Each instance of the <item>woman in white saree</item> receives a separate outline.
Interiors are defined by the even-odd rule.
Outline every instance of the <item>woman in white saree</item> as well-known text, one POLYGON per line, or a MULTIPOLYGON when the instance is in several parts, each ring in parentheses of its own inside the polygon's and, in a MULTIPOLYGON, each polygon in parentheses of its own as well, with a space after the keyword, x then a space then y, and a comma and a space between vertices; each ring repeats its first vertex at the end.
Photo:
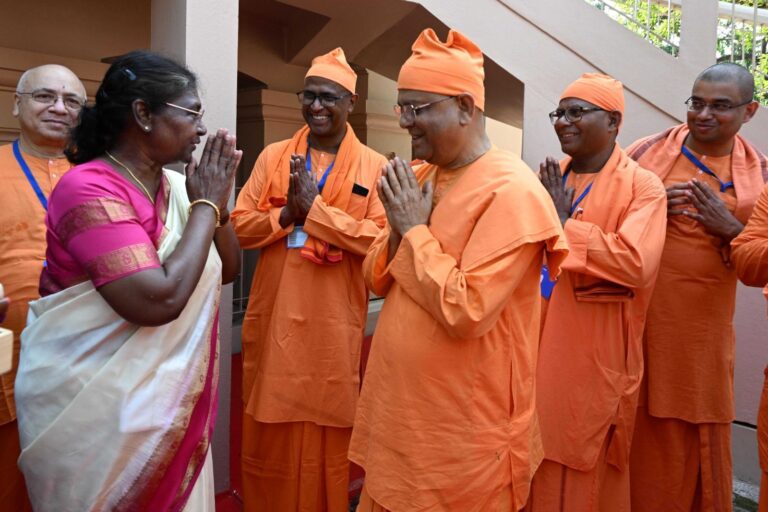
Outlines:
POLYGON ((191 157, 205 130, 195 76, 182 66, 160 55, 135 51, 114 61, 97 93, 95 106, 85 108, 66 155, 77 165, 62 178, 50 197, 47 218, 47 264, 41 277, 41 299, 31 303, 27 327, 23 333, 16 392, 22 452, 19 460, 35 511, 149 511, 214 510, 209 444, 216 414, 218 373, 218 309, 221 284, 234 280, 240 266, 239 246, 228 221, 226 206, 241 153, 235 149, 235 139, 223 129, 207 139, 199 165, 191 157), (162 167, 177 161, 187 162, 186 177, 162 167))

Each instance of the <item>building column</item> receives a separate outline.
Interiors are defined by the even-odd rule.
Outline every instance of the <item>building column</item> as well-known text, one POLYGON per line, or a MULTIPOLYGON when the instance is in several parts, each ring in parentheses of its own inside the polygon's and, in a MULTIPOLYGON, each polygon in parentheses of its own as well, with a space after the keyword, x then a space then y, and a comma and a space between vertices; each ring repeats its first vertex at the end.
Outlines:
POLYGON ((697 0, 683 0, 682 7, 680 50, 680 58, 701 71, 716 63, 717 30, 719 9, 719 2, 712 0, 707 1, 697 0))
MULTIPOLYGON (((236 126, 237 77, 238 61, 238 0, 219 0, 213 3, 205 0, 153 0, 151 14, 151 50, 168 55, 186 64, 199 78, 200 96, 206 112, 204 120, 210 135, 222 126, 234 134, 236 126)), ((219 362, 220 366, 218 414, 212 443, 216 493, 230 489, 229 455, 231 371, 232 309, 232 285, 222 287, 219 323, 220 327, 220 343, 219 362)), ((198 160, 202 151, 202 143, 195 154, 198 160)), ((229 204, 233 206, 234 193, 229 204)))
POLYGON ((522 146, 522 158, 533 171, 538 172, 539 164, 545 160, 557 143, 557 139, 552 126, 547 118, 542 114, 557 109, 557 103, 543 97, 530 86, 526 85, 524 91, 522 146))

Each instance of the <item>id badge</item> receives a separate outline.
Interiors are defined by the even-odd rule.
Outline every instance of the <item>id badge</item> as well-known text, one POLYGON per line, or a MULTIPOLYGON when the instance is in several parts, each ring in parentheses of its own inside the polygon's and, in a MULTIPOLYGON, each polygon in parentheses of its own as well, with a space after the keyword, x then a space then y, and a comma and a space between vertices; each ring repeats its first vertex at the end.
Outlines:
POLYGON ((550 279, 549 270, 547 265, 543 265, 541 270, 540 283, 540 288, 541 296, 546 299, 550 299, 552 293, 557 282, 558 281, 551 281, 550 279))
POLYGON ((287 248, 290 249, 303 248, 308 238, 307 233, 303 231, 303 226, 295 226, 292 232, 288 234, 287 239, 287 248))

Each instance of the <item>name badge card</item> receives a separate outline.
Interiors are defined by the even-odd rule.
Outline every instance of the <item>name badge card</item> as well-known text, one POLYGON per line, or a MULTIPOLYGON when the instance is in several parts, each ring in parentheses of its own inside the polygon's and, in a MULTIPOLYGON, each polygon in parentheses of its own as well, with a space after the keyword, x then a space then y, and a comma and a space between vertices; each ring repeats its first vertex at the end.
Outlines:
POLYGON ((287 239, 287 248, 291 249, 302 248, 305 244, 308 238, 308 234, 304 231, 302 226, 295 226, 292 232, 288 234, 287 239))

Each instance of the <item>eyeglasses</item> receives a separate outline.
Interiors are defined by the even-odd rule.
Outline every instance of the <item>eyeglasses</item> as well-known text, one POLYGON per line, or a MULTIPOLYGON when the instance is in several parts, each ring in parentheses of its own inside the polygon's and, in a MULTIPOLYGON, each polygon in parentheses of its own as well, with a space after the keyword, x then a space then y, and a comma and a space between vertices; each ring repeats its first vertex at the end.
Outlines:
POLYGON ((71 96, 59 95, 53 92, 46 90, 38 90, 29 92, 16 91, 17 94, 22 95, 30 95, 33 100, 38 103, 49 106, 54 106, 60 98, 66 108, 72 111, 80 111, 86 102, 75 96, 71 96))
POLYGON ((558 109, 548 114, 550 120, 553 125, 562 117, 564 116, 566 120, 571 123, 579 122, 582 118, 584 113, 595 111, 605 111, 604 109, 596 107, 582 107, 570 107, 566 109, 558 109))
POLYGON ((396 115, 402 117, 413 119, 418 116, 419 112, 441 102, 456 98, 456 96, 451 96, 444 98, 420 105, 416 106, 408 104, 406 105, 395 105, 393 108, 396 115))
POLYGON ((753 100, 749 100, 740 104, 732 105, 728 102, 718 101, 711 103, 706 102, 690 96, 685 102, 690 112, 702 112, 705 108, 709 107, 712 112, 719 113, 726 113, 731 110, 736 108, 750 104, 753 100))
POLYGON ((201 120, 205 112, 205 108, 198 111, 181 106, 169 102, 165 102, 165 105, 184 111, 194 115, 197 120, 201 120))
POLYGON ((319 100, 321 105, 325 107, 334 107, 338 101, 352 95, 351 93, 344 94, 340 96, 337 96, 329 94, 317 94, 311 91, 304 90, 296 93, 300 103, 306 106, 312 105, 317 100, 319 100))

